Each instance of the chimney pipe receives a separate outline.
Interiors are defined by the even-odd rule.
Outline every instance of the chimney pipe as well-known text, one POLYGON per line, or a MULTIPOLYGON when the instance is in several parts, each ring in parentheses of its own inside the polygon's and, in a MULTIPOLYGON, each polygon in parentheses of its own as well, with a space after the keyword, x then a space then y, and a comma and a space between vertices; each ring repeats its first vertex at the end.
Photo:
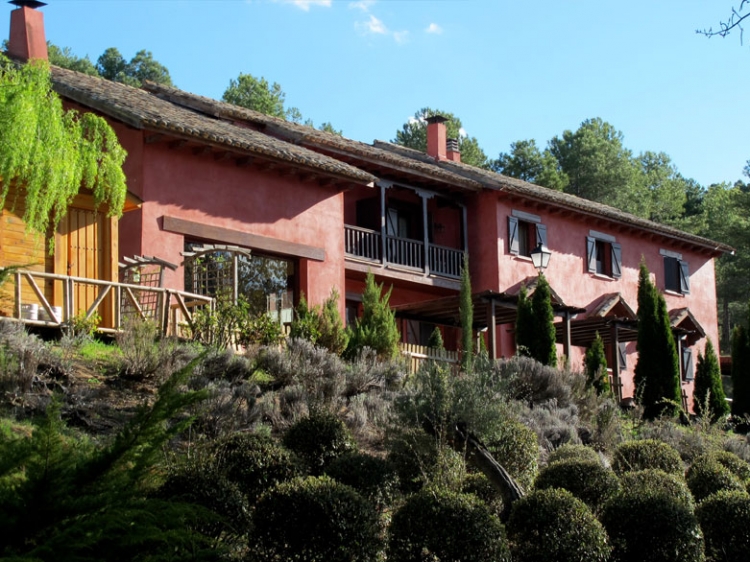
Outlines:
POLYGON ((11 12, 10 31, 8 46, 8 55, 25 61, 33 59, 48 60, 48 54, 44 27, 43 14, 35 9, 47 5, 37 0, 12 0, 8 2, 19 7, 11 12))
POLYGON ((434 115, 427 118, 427 154, 437 160, 444 160, 447 158, 446 149, 447 151, 446 140, 447 135, 445 123, 448 119, 440 115, 434 115))
POLYGON ((446 155, 447 159, 456 162, 461 162, 461 157, 458 139, 447 139, 447 148, 446 155))

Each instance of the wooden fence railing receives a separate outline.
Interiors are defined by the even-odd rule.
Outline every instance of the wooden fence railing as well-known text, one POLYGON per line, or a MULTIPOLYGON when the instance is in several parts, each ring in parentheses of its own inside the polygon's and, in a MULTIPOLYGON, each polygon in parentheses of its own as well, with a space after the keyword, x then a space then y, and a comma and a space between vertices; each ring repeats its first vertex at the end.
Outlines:
POLYGON ((210 297, 166 288, 145 286, 24 270, 15 272, 15 296, 14 317, 32 325, 59 327, 67 325, 76 317, 89 321, 110 296, 113 301, 107 301, 108 318, 98 326, 98 330, 104 332, 115 332, 122 329, 124 322, 129 316, 152 320, 157 323, 163 335, 177 335, 180 322, 193 327, 193 314, 199 307, 213 309, 215 300, 210 297), (62 306, 56 306, 50 302, 40 285, 39 280, 43 284, 50 281, 62 297, 62 306), (22 298, 24 285, 29 286, 36 297, 36 302, 24 302, 22 298), (85 295, 86 303, 75 302, 85 295))
POLYGON ((452 351, 440 350, 421 345, 403 343, 399 344, 401 354, 407 358, 409 363, 409 372, 414 373, 420 368, 422 364, 429 360, 451 364, 458 364, 460 357, 458 351, 452 351))

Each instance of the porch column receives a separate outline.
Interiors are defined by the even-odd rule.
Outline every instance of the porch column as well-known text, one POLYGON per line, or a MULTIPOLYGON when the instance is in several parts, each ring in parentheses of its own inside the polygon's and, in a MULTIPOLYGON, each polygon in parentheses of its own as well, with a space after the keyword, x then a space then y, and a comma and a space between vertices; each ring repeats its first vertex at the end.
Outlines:
POLYGON ((495 302, 494 299, 490 299, 487 305, 488 328, 489 352, 490 357, 493 361, 498 359, 497 340, 497 323, 495 302))
POLYGON ((571 315, 569 311, 565 311, 563 314, 563 352, 567 359, 570 360, 571 338, 571 315))
POLYGON ((424 193, 420 192, 419 194, 422 202, 423 226, 423 241, 424 255, 423 270, 425 275, 430 275, 430 265, 429 261, 430 253, 429 243, 428 212, 428 198, 424 193))
POLYGON ((618 401, 622 401, 622 390, 620 380, 619 344, 619 336, 618 325, 615 321, 611 327, 610 331, 612 344, 611 347, 611 361, 613 377, 613 382, 614 388, 618 401))
POLYGON ((462 216, 462 229, 463 249, 464 253, 468 253, 468 244, 467 209, 465 205, 460 205, 462 216))
POLYGON ((381 231, 381 261, 384 268, 387 264, 387 245, 386 214, 386 185, 379 183, 380 191, 381 231))

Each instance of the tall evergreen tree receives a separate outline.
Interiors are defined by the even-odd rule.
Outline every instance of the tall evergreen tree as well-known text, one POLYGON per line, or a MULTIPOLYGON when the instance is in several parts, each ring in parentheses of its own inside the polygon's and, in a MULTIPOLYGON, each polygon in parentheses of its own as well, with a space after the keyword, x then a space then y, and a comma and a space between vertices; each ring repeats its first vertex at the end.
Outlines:
POLYGON ((611 390, 607 372, 607 364, 604 343, 598 331, 594 340, 585 355, 585 368, 588 384, 593 387, 598 395, 608 394, 611 390))
POLYGON ((694 412, 699 415, 710 415, 714 421, 728 414, 729 408, 723 389, 719 362, 710 339, 706 343, 704 355, 699 353, 694 384, 693 405, 694 412))
POLYGON ((390 308, 389 303, 392 287, 383 295, 383 284, 378 285, 375 281, 374 274, 368 272, 365 282, 365 288, 363 294, 363 316, 357 320, 356 325, 351 332, 346 354, 353 358, 363 347, 368 347, 376 351, 378 355, 384 358, 393 358, 397 356, 400 335, 395 318, 395 314, 390 308))
POLYGON ((515 328, 515 339, 517 354, 530 357, 533 344, 534 333, 532 301, 528 298, 528 293, 526 287, 522 286, 518 296, 517 313, 515 328))
POLYGON ((470 278, 469 267, 468 254, 464 254, 463 267, 462 267, 460 291, 460 303, 459 308, 462 331, 462 351, 463 349, 462 363, 465 370, 471 369, 473 352, 473 308, 471 282, 470 278))
POLYGON ((736 416, 743 416, 750 413, 750 378, 749 374, 750 360, 750 342, 748 336, 748 332, 745 326, 740 325, 735 327, 732 334, 732 340, 731 344, 732 354, 732 377, 733 389, 731 413, 736 416))
POLYGON ((533 339, 531 341, 531 356, 542 364, 554 367, 557 363, 556 335, 554 324, 554 312, 552 307, 550 286, 543 274, 540 274, 531 300, 532 312, 533 339))
POLYGON ((644 418, 653 419, 660 415, 674 413, 676 404, 681 403, 681 391, 678 356, 665 301, 651 281, 645 262, 641 262, 638 289, 638 332, 637 347, 639 355, 635 370, 636 397, 644 408, 644 418))

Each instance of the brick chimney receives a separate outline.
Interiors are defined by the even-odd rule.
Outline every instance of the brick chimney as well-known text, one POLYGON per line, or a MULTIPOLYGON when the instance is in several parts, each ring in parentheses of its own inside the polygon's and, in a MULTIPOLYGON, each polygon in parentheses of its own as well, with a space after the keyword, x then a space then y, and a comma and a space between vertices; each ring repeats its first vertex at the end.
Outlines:
POLYGON ((448 120, 444 117, 437 114, 427 118, 427 154, 438 161, 447 159, 447 153, 446 138, 447 136, 445 122, 448 120))
POLYGON ((461 162, 461 155, 459 147, 459 143, 458 139, 447 139, 447 146, 446 155, 447 159, 456 162, 461 162))
POLYGON ((11 12, 10 32, 8 46, 8 55, 21 60, 39 59, 48 60, 48 54, 44 27, 43 14, 36 9, 47 4, 36 0, 11 0, 10 3, 19 7, 11 12))

